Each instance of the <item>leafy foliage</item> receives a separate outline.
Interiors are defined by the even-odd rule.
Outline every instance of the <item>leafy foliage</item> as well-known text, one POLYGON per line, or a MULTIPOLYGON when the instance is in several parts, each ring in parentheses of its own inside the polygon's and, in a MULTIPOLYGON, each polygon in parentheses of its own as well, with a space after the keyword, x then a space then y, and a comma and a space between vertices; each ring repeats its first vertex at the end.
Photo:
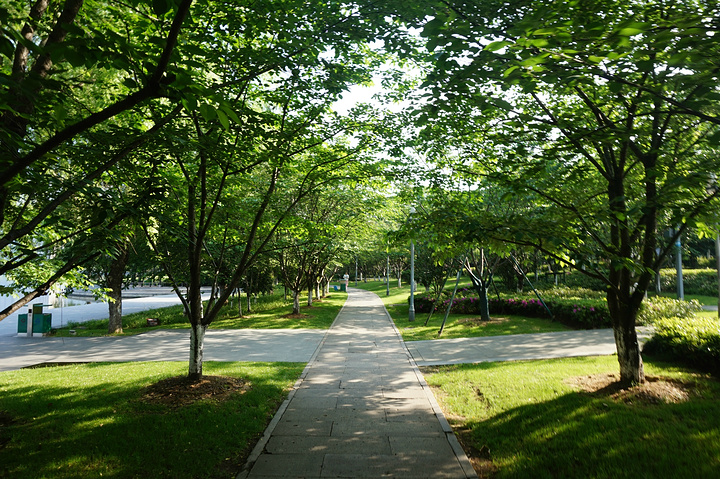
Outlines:
POLYGON ((709 318, 697 316, 692 318, 682 317, 665 317, 654 322, 655 332, 653 336, 644 346, 644 352, 651 354, 657 354, 691 366, 700 370, 720 374, 720 325, 717 318, 709 318))

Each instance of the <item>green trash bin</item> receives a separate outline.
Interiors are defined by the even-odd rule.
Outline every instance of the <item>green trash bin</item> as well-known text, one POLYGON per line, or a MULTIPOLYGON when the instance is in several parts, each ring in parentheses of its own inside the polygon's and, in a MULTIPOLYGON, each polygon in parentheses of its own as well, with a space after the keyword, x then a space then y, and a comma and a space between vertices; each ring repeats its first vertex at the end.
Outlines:
POLYGON ((18 314, 18 333, 28 333, 28 324, 30 321, 33 334, 45 334, 51 332, 52 314, 43 314, 43 306, 42 302, 37 304, 33 304, 32 313, 22 314, 18 314), (31 320, 28 322, 28 316, 31 315, 31 320))
POLYGON ((347 292, 347 289, 345 284, 344 282, 342 283, 341 284, 340 288, 342 292, 347 292))

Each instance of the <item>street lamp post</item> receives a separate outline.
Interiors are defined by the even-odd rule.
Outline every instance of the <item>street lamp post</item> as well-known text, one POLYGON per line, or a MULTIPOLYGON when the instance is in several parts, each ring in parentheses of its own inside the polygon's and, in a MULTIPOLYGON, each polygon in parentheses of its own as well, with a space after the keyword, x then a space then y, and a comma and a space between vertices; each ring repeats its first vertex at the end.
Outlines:
POLYGON ((682 247, 680 239, 678 238, 675 243, 676 249, 676 256, 677 286, 677 299, 684 300, 684 291, 682 263, 682 247))
POLYGON ((356 255, 355 266, 355 286, 357 289, 357 282, 358 266, 358 262, 357 257, 356 255))
MULTIPOLYGON (((410 290, 409 315, 409 322, 415 322, 415 313, 414 294, 415 288, 414 269, 414 265, 415 249, 414 240, 411 239, 410 246, 410 290)), ((408 220, 412 214, 415 213, 415 208, 411 205, 409 212, 408 220)))
POLYGON ((386 296, 389 296, 390 292, 389 283, 389 246, 387 246, 386 251, 386 296))
POLYGON ((414 261, 415 251, 414 242, 415 241, 411 240, 410 247, 410 255, 411 253, 410 262, 410 290, 409 315, 409 321, 412 322, 415 320, 414 289, 415 289, 414 270, 414 261))

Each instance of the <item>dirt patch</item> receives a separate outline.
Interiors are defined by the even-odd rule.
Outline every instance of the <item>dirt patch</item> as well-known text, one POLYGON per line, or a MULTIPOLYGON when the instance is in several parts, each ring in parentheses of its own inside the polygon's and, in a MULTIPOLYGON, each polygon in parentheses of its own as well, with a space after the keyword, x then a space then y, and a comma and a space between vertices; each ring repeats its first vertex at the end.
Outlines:
POLYGON ((467 327, 486 326, 490 324, 498 324, 507 322, 511 319, 507 317, 493 317, 488 321, 484 321, 479 317, 472 318, 462 318, 458 320, 458 324, 462 324, 467 327))
POLYGON ((219 376, 209 376, 205 375, 199 380, 192 380, 185 376, 172 377, 160 381, 145 388, 141 400, 146 402, 162 404, 174 408, 185 406, 203 400, 226 401, 233 393, 243 393, 250 389, 250 383, 238 378, 219 376))
POLYGON ((678 403, 686 401, 695 394, 696 383, 692 381, 683 381, 671 378, 659 377, 646 377, 646 383, 630 387, 622 387, 619 382, 619 375, 614 373, 599 374, 569 378, 566 383, 573 385, 594 396, 604 397, 628 404, 655 404, 678 403))
POLYGON ((454 427, 454 432, 474 469, 480 479, 488 479, 494 477, 498 470, 497 466, 493 463, 489 448, 485 445, 478 449, 473 445, 472 434, 470 430, 464 427, 454 427))
POLYGON ((309 317, 311 315, 305 314, 294 314, 290 313, 282 316, 283 318, 296 319, 304 319, 309 317))

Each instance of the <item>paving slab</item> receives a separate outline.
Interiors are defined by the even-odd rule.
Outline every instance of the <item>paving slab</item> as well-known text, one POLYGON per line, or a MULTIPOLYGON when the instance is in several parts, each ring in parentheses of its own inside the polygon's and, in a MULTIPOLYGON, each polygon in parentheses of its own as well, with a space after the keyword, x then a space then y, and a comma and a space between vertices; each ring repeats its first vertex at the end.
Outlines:
POLYGON ((238 478, 247 479, 310 477, 360 477, 465 478, 477 476, 442 414, 433 395, 377 295, 351 287, 347 302, 318 348, 286 402, 282 406, 253 452, 238 478))

